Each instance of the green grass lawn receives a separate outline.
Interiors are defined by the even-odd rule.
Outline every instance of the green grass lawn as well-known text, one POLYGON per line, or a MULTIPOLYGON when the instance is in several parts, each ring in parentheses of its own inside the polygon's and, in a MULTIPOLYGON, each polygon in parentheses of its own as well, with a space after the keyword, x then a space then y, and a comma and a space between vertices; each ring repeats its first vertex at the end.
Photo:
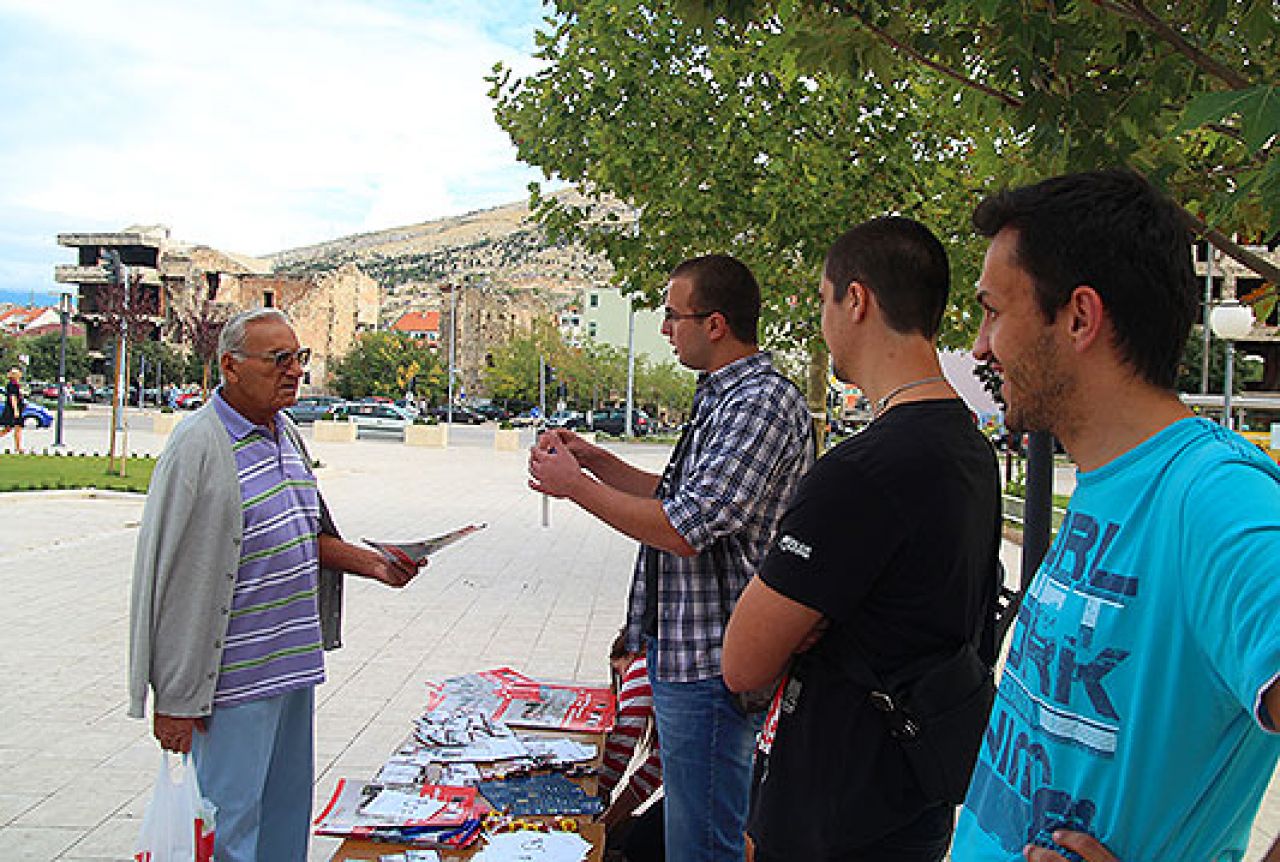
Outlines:
POLYGON ((155 464, 155 459, 150 457, 129 457, 126 466, 126 476, 120 477, 117 469, 108 474, 108 460, 105 456, 12 454, 0 454, 0 492, 36 490, 92 488, 146 493, 155 464))

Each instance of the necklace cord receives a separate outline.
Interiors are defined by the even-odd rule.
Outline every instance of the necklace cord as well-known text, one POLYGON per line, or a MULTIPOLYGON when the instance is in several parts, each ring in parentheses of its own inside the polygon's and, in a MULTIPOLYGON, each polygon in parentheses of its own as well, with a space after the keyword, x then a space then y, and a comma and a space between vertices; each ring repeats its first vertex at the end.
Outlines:
POLYGON ((893 389, 887 394, 874 403, 872 411, 873 418, 878 418, 888 406, 892 399, 898 395, 911 389, 938 382, 945 382, 945 377, 938 375, 907 382, 893 389))

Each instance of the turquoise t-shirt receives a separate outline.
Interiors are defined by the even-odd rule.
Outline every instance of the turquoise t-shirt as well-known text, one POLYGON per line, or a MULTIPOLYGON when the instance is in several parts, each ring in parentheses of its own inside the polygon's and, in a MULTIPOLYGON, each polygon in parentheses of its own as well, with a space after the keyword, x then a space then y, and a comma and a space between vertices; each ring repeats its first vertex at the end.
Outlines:
POLYGON ((1234 862, 1243 858, 1250 826, 1280 753, 1280 736, 1266 729, 1261 697, 1280 671, 1280 469, 1248 441, 1200 418, 1181 420, 1100 469, 1081 474, 1064 522, 1024 599, 975 774, 960 816, 952 852, 954 862, 1006 862, 1021 858, 1022 847, 1062 826, 1093 834, 1123 862, 1234 862))

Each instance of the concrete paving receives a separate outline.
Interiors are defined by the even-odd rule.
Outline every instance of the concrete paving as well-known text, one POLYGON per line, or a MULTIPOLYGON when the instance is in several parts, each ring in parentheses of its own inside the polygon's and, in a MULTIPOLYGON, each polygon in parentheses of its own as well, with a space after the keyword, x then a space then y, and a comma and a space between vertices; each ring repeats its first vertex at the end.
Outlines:
MULTIPOLYGON (((424 681, 505 664, 539 678, 604 682, 608 646, 621 623, 635 546, 566 503, 552 503, 550 528, 541 527, 540 498, 525 488, 524 453, 494 452, 482 436, 459 436, 460 445, 447 450, 420 449, 388 440, 312 444, 322 488, 348 538, 412 539, 480 520, 489 528, 438 555, 420 577, 400 592, 357 578, 348 579, 344 648, 328 655, 328 682, 318 690, 316 799, 326 799, 339 777, 368 778, 403 737, 422 706, 424 681)), ((0 566, 7 590, 0 611, 0 823, 0 861, 9 862, 129 860, 160 756, 146 723, 125 717, 128 589, 141 500, 131 495, 79 492, 0 494, 0 566)), ((107 444, 101 412, 68 415, 65 439, 73 451, 103 452, 107 444)), ((1257 860, 1280 828, 1280 789, 1274 781, 1247 858, 1257 860)), ((159 453, 164 441, 136 411, 129 445, 133 451, 159 453)), ((669 452, 659 445, 618 444, 625 457, 656 470, 669 452)), ((338 842, 315 838, 309 859, 328 860, 338 842)), ((35 431, 23 443, 38 450, 52 442, 51 431, 35 431)), ((1006 567, 1017 572, 1017 546, 1005 546, 1006 567)))

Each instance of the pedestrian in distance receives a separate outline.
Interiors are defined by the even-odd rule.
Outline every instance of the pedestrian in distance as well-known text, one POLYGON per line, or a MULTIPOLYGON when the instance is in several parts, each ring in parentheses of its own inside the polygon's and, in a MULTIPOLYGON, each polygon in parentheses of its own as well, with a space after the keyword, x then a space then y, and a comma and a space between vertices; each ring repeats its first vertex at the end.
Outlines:
POLYGON ((338 572, 350 572, 403 588, 418 570, 341 540, 318 491, 310 460, 298 431, 283 409, 293 404, 311 351, 300 346, 287 317, 277 309, 257 309, 234 316, 222 330, 217 353, 222 383, 205 405, 177 427, 156 465, 141 522, 132 584, 129 715, 144 718, 147 694, 153 694, 153 732, 165 751, 192 753, 202 793, 217 807, 215 858, 222 862, 303 862, 307 859, 313 787, 313 716, 315 687, 325 679, 322 646, 336 646, 341 593, 338 572))
POLYGON ((812 460, 814 447, 808 409, 800 391, 776 371, 758 344, 760 289, 748 267, 730 256, 710 255, 685 261, 672 272, 666 291, 663 330, 682 364, 699 372, 692 419, 661 476, 641 470, 564 428, 544 432, 529 455, 530 488, 554 497, 566 498, 641 543, 632 581, 625 632, 627 651, 646 654, 662 756, 666 853, 672 862, 740 862, 743 856, 753 745, 760 718, 724 687, 720 665, 723 631, 737 597, 759 564, 783 507, 812 460))
POLYGON ((4 397, 3 408, 0 412, 0 437, 5 436, 12 431, 14 435, 14 454, 22 454, 23 412, 25 405, 20 383, 21 379, 21 370, 15 367, 8 371, 4 397))

